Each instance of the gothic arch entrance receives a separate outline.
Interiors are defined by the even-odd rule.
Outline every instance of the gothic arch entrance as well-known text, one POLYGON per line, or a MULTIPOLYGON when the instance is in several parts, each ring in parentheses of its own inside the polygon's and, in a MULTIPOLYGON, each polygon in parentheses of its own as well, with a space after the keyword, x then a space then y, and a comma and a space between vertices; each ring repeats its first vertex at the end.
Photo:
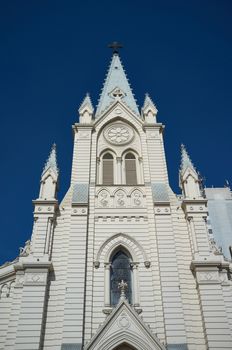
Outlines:
POLYGON ((135 348, 128 345, 129 344, 123 343, 125 344, 120 344, 122 345, 118 346, 112 350, 138 350, 136 349, 135 348))

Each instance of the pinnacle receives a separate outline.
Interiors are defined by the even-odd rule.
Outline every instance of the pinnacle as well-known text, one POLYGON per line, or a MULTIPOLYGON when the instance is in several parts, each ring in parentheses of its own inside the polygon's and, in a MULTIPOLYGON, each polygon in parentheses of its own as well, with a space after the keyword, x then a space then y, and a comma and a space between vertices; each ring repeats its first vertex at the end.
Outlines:
POLYGON ((42 175, 50 168, 52 168, 58 175, 59 171, 58 166, 57 167, 56 150, 56 145, 57 144, 53 143, 49 156, 47 160, 43 169, 42 175))
POLYGON ((79 112, 84 106, 88 105, 92 110, 94 110, 91 99, 89 93, 86 93, 86 95, 83 100, 79 108, 79 112))
POLYGON ((97 108, 96 114, 96 118, 100 117, 103 112, 111 105, 111 103, 117 100, 120 100, 128 106, 135 114, 139 116, 139 113, 137 105, 125 72, 119 56, 118 54, 113 54, 113 55, 107 74, 106 79, 105 79, 97 108))
POLYGON ((185 144, 181 144, 181 165, 180 169, 182 172, 189 167, 190 168, 194 170, 195 172, 196 170, 192 162, 184 145, 185 144))
POLYGON ((143 108, 144 109, 149 105, 153 107, 155 109, 157 109, 155 104, 152 100, 148 93, 147 94, 146 92, 145 97, 143 108))

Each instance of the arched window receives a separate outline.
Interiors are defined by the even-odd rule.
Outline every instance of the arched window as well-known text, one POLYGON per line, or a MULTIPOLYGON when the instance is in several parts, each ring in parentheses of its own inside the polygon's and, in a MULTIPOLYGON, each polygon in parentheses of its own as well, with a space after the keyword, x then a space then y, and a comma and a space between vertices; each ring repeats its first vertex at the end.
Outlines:
POLYGON ((131 274, 131 267, 130 265, 131 259, 124 251, 120 250, 114 254, 111 260, 110 286, 110 291, 111 291, 110 295, 111 299, 111 305, 117 305, 119 301, 120 297, 120 291, 118 287, 118 285, 122 280, 127 283, 128 287, 126 290, 126 298, 131 305, 132 301, 132 289, 131 282, 132 278, 131 274))
POLYGON ((113 156, 109 153, 105 153, 102 159, 102 181, 103 185, 110 185, 114 184, 114 161, 113 156))
POLYGON ((137 183, 136 165, 136 159, 133 153, 127 153, 125 157, 125 166, 126 184, 129 185, 136 185, 137 183))

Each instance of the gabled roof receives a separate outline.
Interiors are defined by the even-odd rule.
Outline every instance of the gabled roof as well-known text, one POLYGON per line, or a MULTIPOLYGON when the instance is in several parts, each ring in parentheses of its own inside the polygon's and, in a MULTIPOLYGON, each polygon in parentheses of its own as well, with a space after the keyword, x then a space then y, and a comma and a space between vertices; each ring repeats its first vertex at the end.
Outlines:
POLYGON ((128 344, 140 350, 165 350, 165 347, 151 331, 149 327, 146 325, 142 319, 133 308, 133 307, 129 305, 125 298, 123 299, 106 319, 102 326, 98 330, 89 343, 85 345, 85 350, 105 350, 112 349, 112 346, 116 347, 121 344, 128 344))
POLYGON ((49 168, 50 168, 54 170, 57 175, 59 174, 59 170, 57 165, 56 152, 56 144, 53 144, 48 158, 43 169, 42 175, 41 175, 42 177, 49 168))
POLYGON ((134 97, 130 86, 122 65, 121 61, 118 54, 114 53, 108 72, 106 79, 104 83, 102 91, 97 108, 96 114, 96 118, 99 118, 109 105, 115 101, 115 99, 120 99, 139 117, 139 111, 134 97))

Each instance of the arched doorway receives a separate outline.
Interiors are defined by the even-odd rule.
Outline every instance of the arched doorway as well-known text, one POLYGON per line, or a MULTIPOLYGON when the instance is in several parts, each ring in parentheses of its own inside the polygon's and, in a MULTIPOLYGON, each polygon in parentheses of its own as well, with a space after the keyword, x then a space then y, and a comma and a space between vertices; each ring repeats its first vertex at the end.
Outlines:
POLYGON ((130 346, 130 345, 123 343, 125 344, 120 344, 122 345, 118 346, 112 350, 137 350, 135 348, 130 346))

